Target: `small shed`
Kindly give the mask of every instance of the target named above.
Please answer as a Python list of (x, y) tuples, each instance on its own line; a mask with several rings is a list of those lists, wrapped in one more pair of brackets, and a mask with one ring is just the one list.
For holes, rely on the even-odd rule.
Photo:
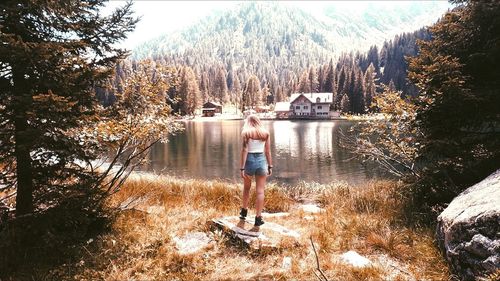
[(213, 116), (217, 113), (222, 113), (222, 105), (216, 102), (205, 102), (207, 103), (203, 104), (202, 111), (202, 115), (205, 117), (209, 117)]
[(290, 112), (290, 106), (291, 106), (290, 102), (277, 102), (275, 106), (274, 112), (275, 112), (277, 118), (287, 118)]

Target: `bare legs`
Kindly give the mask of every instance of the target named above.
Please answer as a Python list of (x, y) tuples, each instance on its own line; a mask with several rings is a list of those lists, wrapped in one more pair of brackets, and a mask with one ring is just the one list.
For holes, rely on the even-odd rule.
[[(264, 190), (267, 176), (256, 176), (256, 216), (261, 216), (261, 214), (264, 204)], [(248, 209), (252, 177), (248, 177), (244, 179), (243, 195), (242, 202), (242, 208), (247, 209)]]
[(260, 218), (262, 210), (263, 209), (264, 201), (264, 189), (266, 182), (266, 180), (267, 176), (256, 176), (256, 216)]
[[(261, 215), (264, 203), (264, 190), (267, 176), (255, 176), (256, 180), (256, 211), (255, 226), (249, 231), (255, 232), (260, 232), (260, 227), (263, 223)], [(244, 176), (243, 196), (242, 201), (242, 209), (240, 213), (240, 220), (237, 226), (243, 228), (245, 224), (245, 219), (247, 212), (249, 201), (251, 185), (252, 181), (252, 177), (248, 176)]]
[(251, 182), (252, 178), (250, 177), (245, 177), (244, 180), (243, 196), (242, 201), (242, 208), (247, 209), (248, 209), (249, 198), (250, 194)]

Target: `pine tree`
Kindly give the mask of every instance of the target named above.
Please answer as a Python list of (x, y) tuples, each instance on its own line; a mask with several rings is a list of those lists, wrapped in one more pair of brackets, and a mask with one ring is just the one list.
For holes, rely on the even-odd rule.
[[(409, 83), (406, 78), (408, 66), (407, 59), (416, 55), (418, 50), (416, 43), (417, 39), (426, 41), (430, 39), (430, 34), (425, 28), (412, 33), (405, 33), (398, 35), (391, 41), (384, 43), (381, 53), (381, 59), (384, 69), (382, 73), (376, 77), (380, 77), (381, 83), (388, 85), (392, 79), (395, 90), (401, 90), (404, 96), (414, 96), (418, 93), (413, 84)], [(377, 69), (376, 65), (373, 66)]]
[(276, 102), (282, 102), (286, 101), (287, 97), (285, 92), (282, 86), (279, 86), (277, 92), (277, 97)]
[(375, 74), (376, 76), (375, 69), (372, 63), (370, 63), (370, 64), (366, 71), (364, 75), (364, 97), (365, 107), (369, 112), (371, 107), (373, 98), (376, 93)]
[(318, 79), (318, 75), (315, 68), (312, 65), (309, 69), (308, 76), (309, 91), (307, 92), (318, 92), (319, 86)]
[(192, 68), (188, 67), (184, 67), (181, 73), (180, 83), (179, 88), (179, 94), (181, 101), (182, 106), (181, 107), (181, 114), (187, 114), (191, 115), (195, 113), (195, 110), (201, 106), (201, 95), (199, 89), (198, 83)]
[(208, 75), (205, 70), (201, 76), (200, 83), (200, 88), (201, 96), (203, 103), (207, 102), (210, 100), (209, 83), (210, 85)]
[(232, 70), (228, 72), (226, 81), (227, 87), (228, 92), (231, 93), (233, 92), (234, 80), (234, 70), (233, 72)]
[(346, 72), (344, 67), (341, 67), (339, 71), (339, 75), (338, 80), (337, 89), (335, 97), (335, 101), (334, 105), (335, 109), (340, 110), (341, 110), (341, 103), (342, 97), (347, 93), (343, 90), (345, 87), (346, 81), (348, 77), (346, 77)]
[(302, 74), (300, 78), (298, 88), (298, 92), (303, 93), (310, 93), (311, 91), (310, 85), (311, 86), (309, 79), (309, 73), (306, 69)]
[(288, 88), (287, 95), (287, 96), (291, 96), (291, 94), (297, 92), (295, 91), (299, 91), (297, 85), (297, 80), (295, 75), (293, 75), (290, 79), (287, 84), (287, 90)]
[(367, 61), (368, 65), (372, 65), (374, 68), (374, 73), (376, 74), (380, 72), (380, 68), (379, 53), (378, 48), (375, 44), (374, 46), (371, 46), (368, 52), (367, 57)]
[(245, 88), (243, 92), (242, 101), (242, 110), (244, 110), (246, 106), (247, 107), (253, 107), (259, 105), (259, 102), (262, 101), (260, 85), (260, 81), (259, 80), (255, 75), (251, 75), (247, 81)]
[(323, 91), (326, 92), (332, 93), (336, 92), (335, 75), (333, 64), (333, 62), (331, 59), (327, 69), (327, 73), (325, 78)]
[(347, 66), (343, 66), (340, 72), (338, 81), (339, 81), (337, 86), (338, 88), (337, 92), (338, 92), (339, 95), (343, 95), (348, 93), (349, 92), (350, 84), (350, 77), (349, 75), (350, 71), (348, 71)]
[(270, 75), (270, 79), (269, 82), (270, 92), (273, 97), (273, 99), (277, 99), (277, 94), (279, 86), (278, 77), (274, 73)]
[(97, 105), (94, 93), (94, 86), (103, 84), (110, 75), (116, 63), (126, 55), (125, 50), (117, 49), (114, 45), (124, 38), (127, 32), (133, 30), (136, 20), (131, 17), (131, 2), (116, 10), (109, 16), (103, 16), (99, 12), (105, 1), (95, 0), (83, 1), (1, 1), (0, 6), (0, 111), (1, 136), (0, 161), (7, 168), (2, 170), (0, 179), (4, 184), (17, 186), (16, 205), (16, 214), (21, 215), (32, 212), (35, 204), (43, 203), (32, 195), (56, 189), (61, 179), (77, 178), (83, 183), (93, 179), (90, 173), (76, 164), (76, 160), (87, 161), (96, 156), (94, 144), (82, 141), (77, 134), (78, 128), (94, 119)]
[(226, 80), (226, 73), (225, 71), (221, 66), (216, 73), (215, 79), (214, 82), (214, 93), (217, 97), (218, 101), (223, 104), (228, 102), (229, 100), (228, 90)]
[(418, 56), (410, 60), (409, 78), (420, 88), (416, 125), (423, 131), (420, 154), (426, 163), (432, 164), (431, 176), (440, 175), (445, 183), (438, 183), (440, 191), (438, 199), (442, 202), (449, 200), (464, 188), (478, 181), (497, 169), (500, 162), (500, 151), (498, 127), (500, 112), (500, 81), (497, 76), (500, 71), (500, 50), (497, 45), (500, 40), (500, 4), (495, 1), (454, 1), (458, 4), (465, 4), (450, 12), (430, 28), (432, 40), (427, 42), (423, 41), (419, 44), (420, 52)]
[(326, 65), (322, 66), (319, 66), (318, 69), (317, 74), (318, 72), (318, 87), (317, 92), (324, 92), (325, 76), (327, 72), (328, 68), (328, 66)]
[(273, 97), (270, 91), (268, 83), (265, 83), (261, 90), (261, 99), (260, 104), (267, 105), (271, 103), (273, 103)]
[(363, 80), (364, 76), (362, 70), (358, 67), (356, 73), (355, 88), (354, 86), (355, 105), (354, 111), (357, 113), (362, 114), (366, 112), (365, 101), (365, 90)]
[(359, 113), (356, 109), (357, 103), (356, 88), (357, 76), (357, 72), (355, 68), (352, 68), (350, 72), (349, 79), (348, 88), (344, 91), (346, 92), (349, 99), (350, 109), (349, 111), (353, 113)]
[(241, 101), (241, 94), (242, 90), (240, 81), (238, 75), (234, 75), (233, 88), (233, 103), (235, 104), (239, 104)]
[(340, 107), (341, 111), (346, 113), (350, 112), (351, 105), (350, 104), (349, 98), (347, 94), (344, 94), (340, 100)]
[(351, 109), (349, 110), (353, 113), (364, 113), (364, 109), (363, 82), (362, 77), (363, 79), (362, 73), (360, 68), (356, 67), (351, 71), (350, 81), (350, 88), (348, 94)]

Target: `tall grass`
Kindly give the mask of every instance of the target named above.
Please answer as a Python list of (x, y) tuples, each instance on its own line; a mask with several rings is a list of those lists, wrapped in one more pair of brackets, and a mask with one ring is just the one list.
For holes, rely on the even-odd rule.
[[(433, 243), (432, 230), (423, 228), (419, 229), (406, 226), (402, 211), (405, 201), (401, 194), (401, 184), (389, 181), (379, 181), (356, 187), (343, 183), (335, 183), (324, 185), (303, 182), (295, 186), (287, 187), (272, 183), (266, 187), (265, 212), (289, 212), (290, 216), (267, 218), (269, 220), (297, 230), (301, 235), (298, 244), (283, 240), (280, 251), (264, 252), (242, 248), (217, 231), (213, 232), (207, 227), (207, 221), (221, 216), (238, 215), (242, 185), (218, 181), (184, 180), (171, 177), (153, 176), (134, 176), (106, 203), (113, 208), (122, 207), (112, 222), (110, 231), (85, 244), (81, 251), (81, 258), (57, 267), (46, 274), (45, 279), (70, 280), (276, 280), (317, 280), (312, 270), (316, 267), (314, 254), (310, 246), (309, 236), (315, 242), (323, 271), (332, 280), (382, 280), (390, 278), (394, 280), (411, 280), (411, 276), (418, 280), (449, 280), (449, 274), (446, 265)], [(188, 255), (177, 254), (173, 238), (192, 231), (204, 231), (213, 241), (209, 247), (199, 253)], [(348, 250), (354, 250), (372, 260), (373, 266), (360, 269), (341, 263), (337, 256)], [(314, 215), (312, 220), (306, 220), (304, 216), (311, 216), (298, 207), (301, 201), (312, 201), (318, 203), (325, 211)], [(281, 268), (284, 256), (293, 258), (291, 267), (288, 271)]]

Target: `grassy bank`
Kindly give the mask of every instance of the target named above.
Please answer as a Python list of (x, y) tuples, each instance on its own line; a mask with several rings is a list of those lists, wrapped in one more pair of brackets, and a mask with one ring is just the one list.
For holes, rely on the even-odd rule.
[[(353, 187), (343, 183), (324, 185), (302, 183), (296, 186), (286, 188), (275, 184), (268, 185), (266, 192), (266, 212), (290, 212), (290, 216), (267, 219), (298, 231), (301, 235), (299, 246), (289, 247), (285, 244), (281, 250), (271, 252), (253, 251), (237, 246), (220, 233), (210, 231), (206, 221), (225, 215), (236, 215), (240, 204), (241, 186), (219, 181), (180, 180), (173, 178), (149, 176), (137, 176), (128, 180), (124, 187), (109, 200), (108, 204), (113, 207), (121, 206), (121, 210), (112, 219), (108, 230), (82, 243), (75, 258), (39, 274), (37, 279), (60, 280), (263, 280), (318, 280), (314, 274), (315, 257), (309, 240), (311, 236), (317, 245), (321, 267), (329, 280), (413, 280), (449, 280), (449, 273), (445, 263), (434, 244), (432, 230), (408, 227), (404, 222), (402, 208), (403, 200), (399, 191), (401, 187), (395, 182), (382, 181), (369, 183), (365, 186)], [(208, 248), (196, 254), (186, 255), (177, 255), (173, 238), (194, 231), (206, 232), (214, 241)], [(334, 257), (352, 249), (373, 261), (373, 266), (360, 269), (341, 263)], [(326, 211), (310, 216), (298, 207), (303, 200), (314, 200)], [(291, 267), (288, 271), (281, 268), (284, 256), (293, 258)]]

